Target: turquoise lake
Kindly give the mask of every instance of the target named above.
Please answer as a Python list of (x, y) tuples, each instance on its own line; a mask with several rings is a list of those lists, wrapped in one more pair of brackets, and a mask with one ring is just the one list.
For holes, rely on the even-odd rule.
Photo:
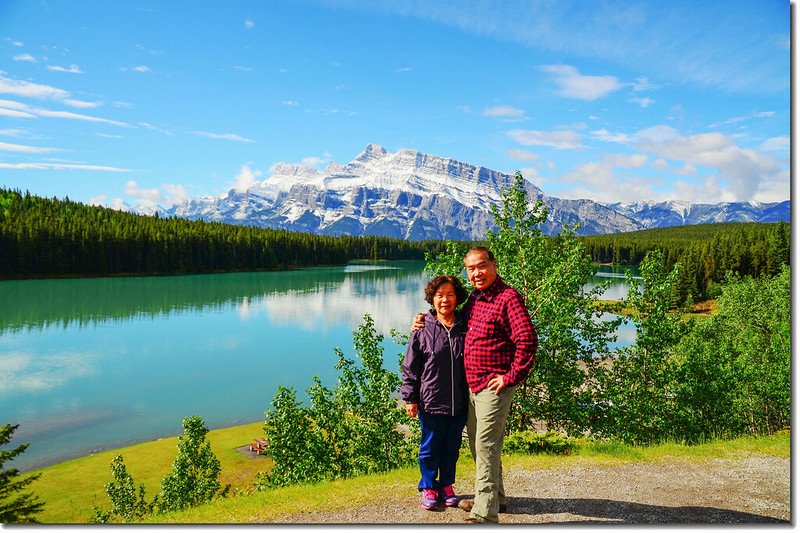
[[(11, 444), (31, 442), (26, 452), (13, 461), (13, 466), (25, 471), (98, 451), (179, 434), (183, 417), (201, 415), (210, 429), (262, 420), (279, 385), (295, 387), (302, 396), (315, 374), (330, 388), (336, 383), (334, 347), (353, 358), (352, 333), (367, 313), (373, 317), (378, 332), (384, 334), (385, 367), (396, 370), (403, 347), (390, 340), (389, 329), (407, 331), (413, 314), (427, 308), (422, 292), (428, 279), (420, 261), (313, 268), (284, 272), (148, 277), (12, 281), (0, 281), (0, 423), (20, 424)], [(611, 279), (613, 284), (603, 297), (614, 300), (626, 295), (623, 270), (602, 266), (595, 282)], [(621, 328), (617, 345), (630, 344), (636, 334), (630, 326)]]

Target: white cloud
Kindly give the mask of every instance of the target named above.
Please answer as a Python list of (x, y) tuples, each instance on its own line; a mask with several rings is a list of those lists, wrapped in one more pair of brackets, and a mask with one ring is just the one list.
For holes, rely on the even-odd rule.
[(32, 109), (31, 112), (40, 117), (61, 118), (85, 121), (108, 124), (121, 127), (127, 127), (127, 123), (102, 118), (65, 111), (54, 111), (43, 109)]
[(642, 108), (647, 108), (654, 104), (655, 100), (646, 97), (642, 98), (635, 97), (630, 99), (631, 102), (636, 104), (640, 106)]
[(81, 164), (64, 164), (40, 162), (34, 163), (4, 163), (0, 162), (0, 168), (20, 170), (86, 170), (112, 172), (131, 172), (131, 169), (108, 166)]
[(83, 74), (83, 71), (76, 65), (73, 64), (68, 67), (56, 66), (47, 66), (47, 69), (51, 71), (75, 74)]
[(7, 151), (21, 153), (44, 153), (49, 152), (57, 150), (53, 148), (37, 147), (15, 144), (10, 143), (0, 142), (0, 151)]
[(160, 192), (156, 188), (144, 189), (139, 188), (138, 183), (133, 180), (129, 180), (126, 184), (124, 192), (127, 195), (141, 200), (143, 204), (148, 204), (155, 203), (161, 200), (162, 197)]
[(754, 119), (765, 118), (769, 118), (774, 117), (775, 113), (771, 111), (766, 111), (762, 112), (754, 112), (748, 115), (742, 116), (737, 116), (729, 118), (725, 120), (720, 123), (714, 123), (709, 126), (710, 129), (716, 129), (723, 125), (731, 125), (736, 124), (750, 120)]
[[(150, 73), (151, 69), (150, 68), (146, 66), (140, 65), (141, 66), (136, 66), (131, 68), (134, 72), (143, 73)], [(122, 69), (125, 70), (127, 69)]]
[(18, 96), (43, 99), (56, 99), (60, 100), (69, 97), (70, 92), (50, 86), (19, 80), (11, 79), (0, 76), (0, 94), (12, 94)]
[(13, 128), (7, 129), (0, 130), (0, 135), (14, 137), (22, 137), (27, 135), (28, 133), (26, 130), (17, 128)]
[(88, 200), (88, 204), (90, 205), (99, 206), (105, 206), (106, 204), (107, 196), (104, 194), (100, 194), (99, 196), (93, 197)]
[(99, 102), (90, 102), (72, 99), (66, 99), (62, 101), (67, 105), (77, 108), (95, 108), (99, 107), (103, 104)]
[(762, 150), (771, 152), (776, 151), (784, 151), (788, 152), (790, 148), (790, 137), (786, 136), (780, 136), (778, 137), (773, 137), (768, 139), (761, 144), (760, 149)]
[(658, 125), (641, 130), (635, 134), (635, 140), (647, 142), (656, 142), (656, 143), (665, 141), (679, 137), (678, 131), (668, 126)]
[(4, 108), (0, 108), (0, 116), (15, 118), (36, 118), (36, 115), (27, 112), (14, 109)]
[(592, 138), (603, 141), (608, 142), (622, 144), (627, 144), (631, 142), (631, 137), (626, 134), (620, 133), (612, 133), (604, 129), (602, 130), (596, 130), (591, 133)]
[(403, 67), (399, 68), (398, 68), (393, 72), (397, 73), (400, 73), (409, 72), (413, 70), (413, 67)]
[(612, 154), (604, 156), (600, 162), (590, 162), (579, 165), (570, 172), (561, 176), (560, 181), (579, 184), (558, 194), (562, 197), (572, 199), (589, 198), (603, 203), (632, 201), (644, 199), (653, 199), (657, 197), (652, 188), (653, 182), (649, 180), (638, 178), (633, 179), (616, 174), (616, 168), (631, 169), (637, 169), (645, 167), (648, 157), (642, 154)]
[[(788, 179), (785, 178), (788, 174), (775, 158), (761, 151), (739, 147), (728, 137), (720, 133), (708, 133), (687, 136), (671, 135), (663, 136), (641, 135), (637, 148), (651, 153), (659, 157), (684, 162), (686, 171), (694, 172), (701, 166), (716, 169), (720, 180), (726, 183), (726, 189), (736, 201), (748, 201), (765, 194), (763, 190), (767, 186), (772, 194), (780, 189), (780, 183), (784, 188), (783, 196), (774, 200), (787, 199), (790, 191)], [(669, 133), (668, 128), (660, 131)], [(654, 127), (647, 133), (652, 134)]]
[(507, 152), (510, 157), (516, 160), (523, 161), (537, 161), (541, 158), (538, 155), (526, 150), (516, 149), (509, 149)]
[(549, 146), (558, 149), (581, 149), (579, 134), (568, 130), (548, 131), (521, 130), (506, 131), (507, 135), (520, 144), (527, 145)]
[(184, 186), (179, 184), (163, 184), (162, 187), (166, 194), (164, 198), (168, 204), (174, 205), (182, 202), (190, 197), (188, 192)]
[[(101, 104), (82, 101), (69, 98), (70, 93), (50, 86), (35, 84), (18, 80), (13, 80), (0, 76), (0, 93), (12, 94), (16, 96), (44, 99), (54, 99), (73, 107), (86, 108), (99, 106)], [(61, 118), (110, 124), (117, 126), (128, 126), (122, 122), (97, 117), (65, 111), (55, 111), (43, 108), (35, 108), (23, 103), (10, 100), (0, 100), (0, 116), (5, 116), (19, 118), (34, 118), (38, 117)]]
[(16, 55), (12, 58), (14, 61), (31, 62), (37, 62), (36, 58), (29, 54), (25, 53)]
[(244, 24), (245, 28), (249, 30), (254, 28), (255, 27), (255, 23), (250, 19), (247, 19)]
[(146, 129), (159, 132), (167, 136), (174, 136), (175, 134), (170, 131), (154, 125), (144, 122), (138, 122), (137, 125)]
[(237, 175), (234, 179), (231, 185), (231, 188), (237, 191), (242, 192), (246, 191), (250, 186), (256, 182), (262, 173), (259, 169), (254, 170), (250, 168), (249, 164), (244, 164)]
[(546, 73), (550, 75), (552, 80), (559, 86), (559, 95), (567, 98), (591, 101), (604, 97), (621, 88), (622, 85), (615, 76), (591, 76), (581, 75), (575, 67), (568, 65), (548, 65), (540, 68)]
[(189, 131), (188, 133), (192, 135), (213, 139), (230, 140), (238, 142), (244, 142), (251, 143), (255, 142), (254, 140), (240, 136), (240, 135), (230, 133), (222, 134), (213, 133), (200, 131)]
[(644, 77), (639, 77), (633, 85), (633, 90), (637, 92), (641, 91), (645, 91), (654, 90), (661, 87)]
[(484, 109), (483, 115), (489, 117), (495, 117), (518, 118), (522, 117), (524, 114), (523, 110), (506, 105), (502, 105)]

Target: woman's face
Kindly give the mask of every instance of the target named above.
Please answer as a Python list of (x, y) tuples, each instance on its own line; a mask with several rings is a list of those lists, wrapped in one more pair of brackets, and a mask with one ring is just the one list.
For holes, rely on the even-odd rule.
[(439, 317), (446, 318), (451, 318), (457, 308), (457, 296), (453, 284), (446, 282), (439, 286), (433, 297), (433, 306)]

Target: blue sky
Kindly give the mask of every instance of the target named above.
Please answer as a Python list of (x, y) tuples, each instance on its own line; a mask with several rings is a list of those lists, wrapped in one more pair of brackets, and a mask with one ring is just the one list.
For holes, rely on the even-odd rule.
[(168, 205), (188, 197), (219, 194), (269, 176), (271, 167), (278, 162), (302, 163), (321, 170), (331, 161), (350, 162), (371, 142), (392, 151), (408, 148), (512, 173), (517, 169), (549, 195), (606, 202), (652, 200), (779, 202), (790, 197), (790, 3), (776, 0), (704, 1), (571, 1), (567, 0), (491, 1), (321, 1), (1, 0), (0, 5), (0, 186), (106, 205)]

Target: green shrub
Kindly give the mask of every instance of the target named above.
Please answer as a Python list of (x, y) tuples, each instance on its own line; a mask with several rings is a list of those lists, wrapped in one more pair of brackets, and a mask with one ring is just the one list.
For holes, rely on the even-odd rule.
[(153, 502), (147, 502), (144, 485), (140, 485), (137, 492), (132, 476), (128, 473), (122, 455), (116, 456), (110, 467), (114, 480), (106, 485), (106, 492), (112, 507), (110, 511), (104, 511), (95, 506), (91, 522), (104, 524), (119, 519), (127, 523), (140, 521), (155, 511), (159, 513), (183, 509), (209, 501), (218, 496), (225, 497), (231, 485), (221, 486), (219, 481), (220, 463), (211, 450), (210, 443), (206, 439), (208, 431), (201, 417), (195, 415), (183, 420), (184, 434), (178, 437), (178, 454), (169, 473), (162, 481), (160, 493), (154, 497)]
[(530, 431), (518, 431), (513, 433), (504, 439), (504, 452), (511, 453), (536, 454), (567, 455), (576, 451), (580, 446), (578, 440), (574, 438), (565, 436), (555, 431), (550, 431), (543, 434)]
[(275, 464), (270, 471), (259, 475), (256, 485), (259, 490), (299, 483), (314, 483), (328, 479), (347, 478), (360, 475), (383, 472), (414, 463), (416, 444), (399, 430), (401, 424), (409, 422), (404, 410), (399, 409), (395, 395), (401, 383), (399, 375), (383, 368), (383, 350), (380, 344), (384, 337), (375, 332), (373, 319), (365, 314), (364, 321), (354, 333), (354, 346), (361, 364), (346, 358), (341, 350), (336, 349), (337, 362), (335, 368), (341, 372), (334, 391), (324, 387), (317, 376), (313, 377), (313, 384), (307, 390), (310, 406), (303, 406), (297, 399), (294, 389), (280, 387), (273, 400), (271, 409), (266, 411), (265, 436), (269, 444), (266, 452)]

